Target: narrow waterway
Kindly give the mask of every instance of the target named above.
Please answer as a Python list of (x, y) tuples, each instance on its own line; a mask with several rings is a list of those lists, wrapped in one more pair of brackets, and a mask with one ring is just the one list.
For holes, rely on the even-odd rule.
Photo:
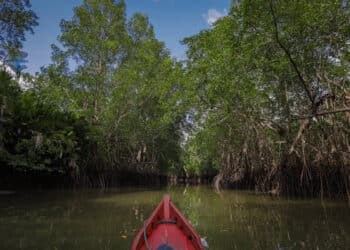
[(196, 229), (202, 237), (206, 238), (211, 249), (221, 250), (236, 249), (350, 249), (350, 209), (345, 201), (296, 200), (296, 199), (275, 198), (244, 191), (225, 191), (220, 194), (215, 193), (210, 187), (202, 186), (194, 187), (170, 187), (159, 189), (148, 189), (132, 188), (114, 189), (104, 192), (96, 190), (54, 191), (34, 191), (0, 192), (0, 249), (6, 250), (23, 249), (31, 250), (96, 249), (106, 250), (111, 249), (130, 249), (131, 244), (134, 237), (152, 211), (162, 198), (163, 194), (170, 193), (172, 200)]

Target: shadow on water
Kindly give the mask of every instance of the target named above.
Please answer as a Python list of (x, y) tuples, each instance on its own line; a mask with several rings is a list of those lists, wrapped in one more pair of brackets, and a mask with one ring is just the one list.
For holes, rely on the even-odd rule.
[(0, 193), (0, 225), (1, 249), (130, 249), (132, 241), (137, 232), (166, 192), (170, 193), (172, 200), (201, 235), (206, 238), (211, 249), (346, 249), (350, 249), (350, 211), (346, 203), (331, 201), (278, 199), (243, 191), (225, 191), (220, 195), (216, 194), (211, 188), (203, 186), (189, 187), (181, 186), (158, 189), (126, 188), (105, 191), (91, 190), (33, 192)]

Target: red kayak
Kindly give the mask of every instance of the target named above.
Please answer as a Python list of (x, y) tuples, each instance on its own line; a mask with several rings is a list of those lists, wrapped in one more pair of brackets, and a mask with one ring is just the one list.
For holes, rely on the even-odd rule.
[(146, 221), (144, 227), (139, 232), (134, 240), (131, 250), (204, 250), (199, 236), (194, 229), (170, 200), (169, 195), (165, 195), (162, 201), (154, 211), (148, 220)]

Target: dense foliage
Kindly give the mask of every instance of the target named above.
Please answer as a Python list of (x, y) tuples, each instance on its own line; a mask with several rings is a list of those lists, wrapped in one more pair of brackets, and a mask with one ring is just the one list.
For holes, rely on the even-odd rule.
[(179, 170), (180, 148), (179, 141), (182, 116), (177, 109), (175, 94), (182, 75), (182, 67), (171, 58), (163, 43), (157, 40), (147, 16), (137, 13), (127, 21), (125, 11), (125, 2), (87, 0), (82, 5), (75, 8), (72, 20), (62, 20), (61, 25), (62, 34), (59, 38), (60, 46), (52, 45), (52, 63), (33, 79), (33, 88), (24, 92), (18, 90), (15, 97), (12, 92), (3, 92), (3, 99), (13, 95), (10, 99), (15, 102), (16, 111), (5, 110), (10, 117), (2, 126), (4, 131), (2, 151), (7, 153), (2, 155), (1, 160), (14, 168), (24, 170), (28, 167), (40, 171), (58, 170), (61, 174), (70, 174), (75, 182), (104, 186), (113, 182), (112, 176), (119, 172), (126, 171), (133, 173), (165, 173), (169, 170), (175, 171)]
[(17, 82), (13, 81), (7, 73), (3, 71), (0, 74), (1, 87), (0, 94), (3, 101), (2, 105), (0, 133), (0, 160), (3, 168), (5, 163), (9, 167), (21, 172), (33, 172), (38, 171), (53, 172), (59, 174), (64, 172), (75, 166), (79, 154), (84, 145), (83, 145), (88, 128), (86, 122), (69, 112), (62, 112), (56, 107), (48, 104), (41, 101), (39, 96), (34, 91), (30, 90), (24, 92), (20, 90)]
[[(74, 182), (104, 186), (113, 183), (112, 176), (122, 172), (165, 174), (210, 175), (219, 173), (215, 183), (276, 193), (319, 195), (350, 194), (350, 154), (349, 137), (350, 125), (349, 90), (350, 2), (341, 0), (315, 1), (244, 0), (233, 1), (228, 15), (218, 20), (211, 28), (182, 41), (188, 48), (186, 61), (178, 62), (171, 57), (164, 44), (157, 40), (147, 16), (137, 13), (127, 20), (124, 1), (104, 0), (86, 0), (75, 9), (72, 20), (62, 20), (58, 45), (52, 45), (52, 63), (31, 79), (33, 87), (25, 92), (4, 72), (1, 76), (1, 92), (0, 161), (8, 167), (22, 171), (48, 171), (70, 176)], [(7, 31), (0, 41), (2, 51), (18, 51), (12, 55), (18, 57), (26, 31), (36, 24), (36, 14), (30, 10), (28, 1), (0, 2), (1, 12), (16, 10), (21, 18), (0, 19), (1, 30)], [(6, 49), (9, 44), (16, 45), (10, 50)]]
[(25, 58), (25, 53), (26, 52), (22, 51), (23, 43), (25, 40), (25, 32), (29, 32), (33, 33), (32, 27), (37, 25), (37, 17), (35, 13), (30, 9), (31, 7), (29, 0), (0, 0), (0, 65), (7, 64), (13, 65), (15, 59)]
[(195, 36), (184, 39), (184, 43), (188, 45), (187, 75), (191, 79), (188, 88), (190, 92), (198, 93), (192, 101), (199, 129), (194, 129), (195, 136), (189, 142), (189, 147), (200, 159), (188, 157), (188, 164), (200, 167), (206, 162), (222, 171), (218, 179), (237, 186), (254, 188), (259, 190), (297, 194), (305, 193), (315, 195), (349, 192), (350, 177), (349, 130), (349, 44), (350, 34), (349, 1), (271, 1), (234, 1), (228, 16), (215, 23), (213, 29), (204, 31)]

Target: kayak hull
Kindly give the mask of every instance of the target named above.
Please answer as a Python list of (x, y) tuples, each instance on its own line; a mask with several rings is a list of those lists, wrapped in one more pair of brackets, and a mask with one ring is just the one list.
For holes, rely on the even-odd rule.
[(201, 243), (201, 239), (192, 226), (188, 222), (178, 209), (174, 205), (170, 200), (169, 195), (165, 195), (162, 202), (158, 206), (147, 221), (146, 221), (144, 226), (139, 232), (134, 240), (131, 250), (202, 250), (204, 249)]

